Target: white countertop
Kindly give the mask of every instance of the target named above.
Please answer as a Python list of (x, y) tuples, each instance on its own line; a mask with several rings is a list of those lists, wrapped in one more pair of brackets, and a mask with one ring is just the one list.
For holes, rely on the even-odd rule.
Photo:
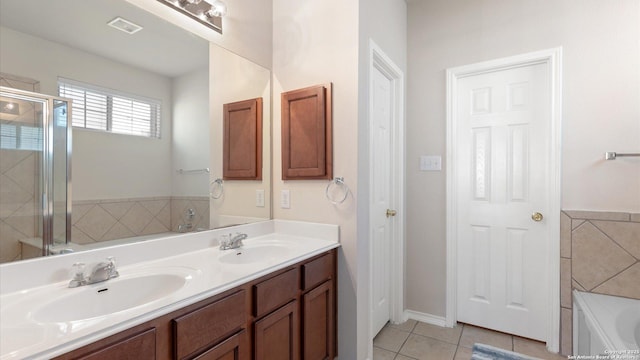
[[(79, 253), (61, 255), (0, 265), (0, 359), (47, 359), (67, 352), (210, 297), (267, 274), (339, 246), (337, 226), (331, 225), (271, 220), (262, 223), (181, 235), (173, 237)], [(53, 299), (67, 295), (72, 302), (74, 293), (90, 287), (106, 286), (111, 282), (146, 274), (167, 272), (185, 274), (186, 283), (178, 290), (169, 295), (148, 303), (107, 315), (75, 321), (55, 321), (40, 322), (33, 318)], [(247, 233), (250, 237), (244, 241), (246, 249), (271, 242), (284, 242), (292, 245), (283, 252), (266, 256), (256, 263), (240, 264), (221, 263), (218, 258), (236, 250), (218, 250), (217, 239), (221, 234), (237, 231)], [(81, 260), (89, 264), (100, 261), (107, 256), (116, 256), (120, 277), (106, 282), (68, 289), (70, 265)]]

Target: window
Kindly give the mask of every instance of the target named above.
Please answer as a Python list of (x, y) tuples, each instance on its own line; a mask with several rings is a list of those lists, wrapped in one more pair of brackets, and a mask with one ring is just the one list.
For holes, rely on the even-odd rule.
[(161, 101), (134, 95), (121, 93), (114, 90), (104, 88), (67, 79), (59, 78), (58, 82), (59, 96), (72, 99), (72, 125), (76, 127), (110, 132), (115, 133), (160, 138), (160, 115)]
[(0, 126), (0, 148), (5, 149), (32, 150), (42, 150), (43, 144), (43, 129), (39, 127), (30, 126), (22, 124), (6, 123), (2, 123)]

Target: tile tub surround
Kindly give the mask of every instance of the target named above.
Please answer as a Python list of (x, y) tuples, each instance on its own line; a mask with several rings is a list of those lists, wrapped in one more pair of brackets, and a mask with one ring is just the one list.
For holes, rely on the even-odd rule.
[[(220, 271), (225, 265), (216, 260), (221, 254), (217, 247), (217, 238), (223, 234), (222, 229), (186, 234), (140, 243), (128, 244), (107, 249), (99, 249), (0, 265), (0, 310), (7, 316), (0, 316), (0, 332), (12, 335), (1, 337), (0, 359), (28, 358), (43, 359), (58, 355), (100, 339), (227, 290), (239, 285), (339, 246), (339, 229), (337, 225), (306, 223), (291, 221), (272, 220), (259, 223), (235, 226), (232, 230), (248, 233), (247, 245), (258, 244), (262, 241), (279, 240), (296, 242), (286, 254), (262, 264), (250, 264), (232, 267), (227, 271)], [(91, 320), (82, 326), (61, 327), (31, 322), (27, 314), (34, 309), (22, 304), (39, 303), (40, 299), (56, 289), (67, 289), (69, 266), (76, 262), (84, 262), (90, 265), (103, 260), (108, 256), (116, 256), (120, 276), (126, 276), (149, 269), (171, 267), (187, 267), (200, 273), (192, 279), (193, 284), (178, 296), (172, 296), (145, 305)]]
[(195, 215), (192, 221), (193, 229), (200, 228), (209, 229), (209, 197), (151, 197), (147, 198), (74, 201), (72, 209), (72, 243), (84, 244), (138, 236), (170, 232), (177, 232), (178, 226), (187, 222), (185, 215), (188, 208), (195, 209)]
[(561, 260), (561, 289), (561, 330), (560, 349), (562, 354), (568, 355), (572, 353), (572, 310), (573, 303), (571, 294), (573, 289), (601, 294), (640, 299), (640, 229), (640, 214), (620, 212), (606, 212), (563, 210), (561, 214)]
[[(195, 215), (191, 222), (194, 230), (200, 228), (209, 230), (209, 197), (151, 197), (142, 198), (74, 201), (72, 205), (72, 242), (83, 245), (118, 239), (177, 231), (180, 224), (187, 223), (186, 212), (190, 208), (195, 210)], [(34, 155), (27, 151), (18, 152), (14, 151), (0, 150), (0, 156), (4, 173), (0, 174), (0, 186), (7, 189), (7, 196), (0, 197), (0, 263), (8, 262), (40, 256), (37, 252), (24, 252), (25, 248), (20, 245), (20, 240), (40, 236), (38, 229), (38, 212), (34, 204), (33, 179)], [(30, 174), (25, 172), (31, 168)]]
[(41, 212), (38, 208), (35, 192), (38, 185), (35, 181), (38, 168), (39, 156), (37, 151), (4, 149), (0, 149), (0, 240), (0, 263), (21, 260), (21, 248), (19, 240), (23, 238), (29, 238), (40, 235), (36, 224)]

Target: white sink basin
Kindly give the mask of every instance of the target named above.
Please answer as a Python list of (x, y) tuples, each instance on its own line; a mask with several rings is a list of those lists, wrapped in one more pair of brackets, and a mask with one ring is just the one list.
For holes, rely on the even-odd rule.
[(135, 275), (123, 276), (103, 282), (76, 288), (64, 289), (68, 294), (56, 297), (35, 310), (31, 317), (34, 321), (44, 323), (56, 323), (83, 320), (109, 315), (153, 302), (168, 296), (183, 288), (192, 277), (187, 273), (144, 273)]
[(294, 243), (283, 241), (264, 241), (253, 244), (247, 244), (237, 249), (225, 250), (221, 254), (217, 260), (224, 264), (248, 264), (265, 263), (273, 261), (288, 255), (296, 245)]

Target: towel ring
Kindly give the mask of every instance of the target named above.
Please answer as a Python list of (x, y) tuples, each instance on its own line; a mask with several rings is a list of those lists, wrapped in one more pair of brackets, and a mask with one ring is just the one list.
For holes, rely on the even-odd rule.
[[(220, 199), (224, 193), (223, 180), (220, 178), (218, 178), (211, 182), (210, 191), (210, 197), (214, 199)], [(216, 194), (216, 189), (218, 190)]]
[[(344, 181), (344, 177), (337, 177), (330, 181), (330, 182), (327, 186), (325, 192), (325, 194), (328, 200), (334, 205), (341, 204), (346, 200), (350, 191), (348, 187)], [(332, 199), (330, 195), (330, 190), (332, 186), (332, 185), (339, 186), (343, 188), (344, 195), (341, 199), (337, 200)]]

